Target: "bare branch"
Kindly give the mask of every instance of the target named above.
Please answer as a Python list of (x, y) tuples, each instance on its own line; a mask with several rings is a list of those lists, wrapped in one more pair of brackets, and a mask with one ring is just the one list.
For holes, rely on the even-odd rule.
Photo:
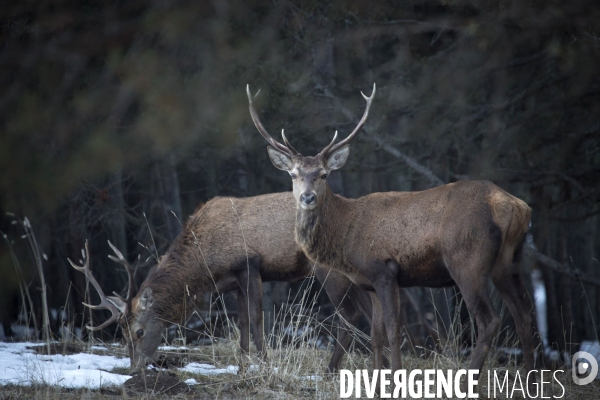
[(372, 139), (385, 151), (399, 159), (403, 160), (407, 165), (417, 172), (418, 172), (430, 180), (432, 187), (436, 186), (440, 186), (446, 183), (439, 178), (429, 169), (423, 165), (419, 163), (414, 159), (406, 155), (399, 150), (388, 143), (384, 141), (379, 137), (376, 136)]
[(561, 263), (547, 256), (540, 252), (530, 243), (526, 243), (524, 247), (524, 251), (526, 255), (533, 258), (541, 264), (559, 273), (575, 277), (585, 283), (600, 287), (600, 279), (590, 276), (577, 268), (573, 268), (566, 264)]

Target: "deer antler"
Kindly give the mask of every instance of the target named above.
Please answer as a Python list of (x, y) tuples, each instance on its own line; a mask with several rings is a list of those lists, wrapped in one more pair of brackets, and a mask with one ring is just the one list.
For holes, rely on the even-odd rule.
[(130, 305), (131, 300), (133, 295), (134, 286), (134, 282), (133, 271), (130, 265), (119, 250), (108, 240), (107, 242), (117, 257), (111, 255), (107, 256), (112, 260), (124, 266), (127, 272), (128, 276), (128, 280), (129, 284), (128, 285), (127, 296), (124, 300), (120, 295), (115, 292), (113, 294)]
[(376, 92), (376, 85), (374, 82), (372, 94), (369, 98), (363, 93), (361, 93), (367, 103), (364, 113), (361, 119), (355, 129), (343, 140), (336, 144), (334, 144), (337, 137), (337, 130), (333, 139), (330, 144), (325, 147), (320, 153), (323, 157), (327, 158), (331, 154), (337, 150), (350, 142), (362, 127), (366, 121), (368, 116), (372, 101)]
[[(285, 144), (286, 145), (282, 144), (271, 137), (264, 127), (260, 120), (252, 102), (253, 98), (250, 92), (249, 85), (247, 85), (247, 93), (249, 104), (249, 108), (252, 119), (257, 129), (262, 136), (266, 139), (268, 143), (276, 149), (283, 152), (288, 155), (291, 156), (299, 155), (299, 152), (292, 147), (289, 143), (282, 129), (282, 137)], [(259, 90), (254, 97), (255, 99), (261, 91)]]
[(84, 257), (85, 261), (83, 266), (79, 266), (74, 263), (68, 258), (68, 260), (72, 267), (79, 271), (84, 273), (86, 277), (92, 284), (98, 293), (101, 299), (101, 303), (98, 305), (92, 305), (84, 303), (83, 304), (93, 310), (107, 309), (111, 311), (112, 315), (109, 319), (102, 324), (94, 327), (87, 326), (88, 330), (96, 331), (101, 330), (112, 323), (117, 321), (121, 314), (120, 310), (107, 298), (99, 284), (90, 271), (90, 264), (89, 247), (86, 239)]

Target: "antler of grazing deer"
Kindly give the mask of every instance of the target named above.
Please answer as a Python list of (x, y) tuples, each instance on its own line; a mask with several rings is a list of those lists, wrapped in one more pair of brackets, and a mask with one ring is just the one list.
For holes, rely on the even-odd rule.
[[(285, 136), (283, 129), (282, 130), (282, 137), (285, 144), (282, 144), (274, 139), (270, 135), (266, 130), (260, 120), (252, 102), (253, 98), (250, 92), (249, 85), (247, 85), (247, 93), (249, 104), (249, 108), (252, 119), (256, 127), (259, 132), (267, 141), (270, 145), (279, 150), (287, 154), (292, 157), (301, 154), (293, 148)], [(255, 99), (261, 91), (259, 90), (254, 97)]]
[(366, 122), (373, 99), (376, 92), (376, 85), (374, 82), (372, 94), (368, 98), (362, 91), (361, 93), (367, 103), (364, 113), (361, 119), (355, 129), (343, 140), (336, 144), (334, 144), (337, 137), (337, 130), (333, 139), (330, 144), (325, 147), (320, 153), (325, 159), (331, 154), (342, 147), (350, 142)]
[(126, 302), (129, 307), (133, 295), (134, 285), (134, 280), (133, 273), (132, 269), (130, 265), (119, 250), (108, 240), (109, 245), (116, 255), (117, 257), (111, 255), (107, 256), (112, 260), (124, 266), (127, 272), (128, 276), (128, 280), (129, 284), (128, 285), (127, 296), (124, 300), (120, 295), (113, 291), (113, 294), (122, 300)]
[(88, 330), (96, 331), (101, 330), (112, 323), (117, 321), (121, 313), (117, 307), (108, 300), (100, 286), (90, 271), (90, 261), (88, 241), (86, 239), (85, 247), (84, 262), (84, 266), (79, 266), (74, 263), (68, 258), (68, 260), (72, 267), (79, 271), (84, 273), (86, 277), (92, 284), (98, 293), (101, 299), (101, 303), (98, 305), (92, 305), (84, 303), (83, 304), (93, 310), (107, 309), (111, 311), (112, 315), (109, 319), (102, 324), (94, 327), (87, 326)]
[[(100, 305), (92, 305), (84, 303), (83, 304), (93, 310), (99, 310), (106, 309), (111, 311), (111, 317), (99, 326), (87, 326), (88, 330), (97, 331), (103, 329), (114, 322), (118, 322), (119, 317), (124, 313), (113, 302), (112, 300), (105, 295), (101, 287), (91, 272), (90, 267), (89, 245), (86, 239), (84, 257), (84, 266), (78, 266), (68, 258), (68, 260), (72, 267), (79, 271), (84, 273), (86, 277), (93, 285), (101, 299)], [(126, 299), (123, 299), (119, 294), (113, 292), (118, 298), (124, 301), (129, 307), (133, 294), (133, 273), (131, 267), (122, 254), (109, 240), (108, 243), (117, 256), (108, 255), (112, 260), (121, 264), (126, 268), (129, 280), (129, 284)]]

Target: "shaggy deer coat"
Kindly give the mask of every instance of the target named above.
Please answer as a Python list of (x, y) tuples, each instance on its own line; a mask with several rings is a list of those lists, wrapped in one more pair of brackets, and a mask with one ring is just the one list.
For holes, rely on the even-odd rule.
[[(131, 300), (104, 295), (98, 285), (94, 284), (108, 309), (113, 305), (119, 310), (112, 309), (129, 340), (132, 366), (140, 366), (155, 356), (164, 328), (173, 323), (181, 323), (185, 313), (185, 305), (191, 301), (190, 295), (207, 293), (237, 291), (238, 305), (238, 322), (240, 326), (242, 353), (247, 354), (249, 350), (250, 326), (259, 355), (265, 358), (262, 304), (262, 281), (292, 281), (312, 276), (314, 264), (310, 262), (294, 240), (295, 200), (290, 192), (246, 198), (217, 197), (198, 208), (188, 220), (182, 232), (148, 275), (136, 296)], [(341, 274), (317, 268), (317, 276), (342, 318), (354, 325), (363, 313), (371, 321), (372, 308), (370, 295), (355, 286)], [(332, 373), (336, 370), (351, 341), (351, 335), (342, 327), (339, 332), (333, 355), (328, 367)], [(383, 322), (379, 313), (372, 327), (372, 334), (381, 338), (375, 345), (383, 346)], [(114, 260), (127, 264), (121, 254), (116, 251), (119, 258)]]
[(382, 308), (392, 356), (392, 369), (401, 369), (400, 295), (400, 287), (418, 286), (435, 287), (457, 285), (478, 328), (476, 345), (469, 369), (481, 369), (501, 321), (491, 302), (487, 287), (489, 278), (494, 283), (512, 315), (523, 347), (525, 366), (528, 371), (533, 370), (532, 305), (521, 279), (520, 260), (531, 213), (526, 203), (488, 181), (462, 181), (418, 192), (398, 192), (376, 193), (356, 199), (348, 199), (333, 193), (326, 181), (331, 171), (341, 169), (348, 159), (351, 141), (366, 121), (376, 87), (370, 97), (363, 95), (367, 102), (364, 114), (355, 129), (344, 139), (336, 143), (337, 131), (331, 143), (315, 156), (304, 156), (294, 149), (282, 132), (283, 144), (272, 138), (263, 126), (253, 105), (253, 99), (247, 86), (250, 113), (257, 129), (269, 144), (267, 151), (274, 166), (291, 174), (296, 205), (295, 233), (297, 242), (312, 262), (342, 273), (358, 286), (366, 290), (374, 290), (379, 301), (374, 302), (374, 309)]

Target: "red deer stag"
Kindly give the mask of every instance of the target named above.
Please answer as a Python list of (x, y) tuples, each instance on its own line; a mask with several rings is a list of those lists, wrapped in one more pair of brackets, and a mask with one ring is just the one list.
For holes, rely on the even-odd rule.
[[(150, 272), (136, 296), (132, 298), (133, 290), (131, 268), (121, 253), (113, 247), (117, 257), (109, 256), (126, 267), (130, 283), (126, 298), (105, 295), (90, 271), (87, 247), (84, 266), (76, 266), (70, 261), (73, 267), (85, 273), (99, 294), (102, 302), (97, 306), (87, 306), (93, 309), (109, 309), (113, 316), (101, 325), (90, 329), (99, 331), (117, 320), (127, 336), (132, 367), (139, 367), (154, 357), (161, 339), (161, 332), (170, 324), (179, 321), (184, 311), (184, 299), (187, 287), (191, 293), (226, 292), (237, 290), (238, 306), (238, 318), (241, 334), (240, 344), (243, 354), (249, 351), (250, 324), (259, 356), (265, 358), (262, 305), (262, 281), (294, 281), (311, 275), (314, 264), (310, 263), (294, 239), (295, 200), (290, 192), (247, 198), (215, 198), (196, 210), (188, 220), (183, 231), (172, 244), (166, 254)], [(343, 318), (354, 325), (362, 313), (372, 322), (373, 349), (380, 354), (384, 338), (381, 314), (374, 315), (375, 321), (371, 321), (372, 310), (370, 295), (352, 284), (344, 275), (317, 268), (316, 275)], [(341, 327), (329, 368), (330, 373), (336, 371), (351, 341), (351, 335)]]
[(366, 100), (366, 109), (356, 128), (342, 141), (335, 143), (337, 132), (331, 143), (315, 156), (303, 156), (292, 147), (282, 132), (283, 144), (272, 138), (263, 126), (253, 105), (253, 99), (247, 86), (250, 112), (255, 126), (268, 143), (268, 154), (275, 167), (288, 172), (292, 179), (296, 208), (295, 234), (297, 242), (312, 262), (343, 273), (361, 288), (374, 290), (383, 310), (385, 326), (392, 352), (392, 369), (401, 369), (399, 305), (399, 288), (413, 286), (438, 287), (457, 285), (478, 328), (476, 345), (469, 369), (481, 369), (494, 336), (500, 325), (500, 319), (491, 302), (486, 285), (489, 277), (497, 288), (513, 317), (523, 347), (525, 367), (529, 372), (533, 367), (531, 303), (521, 279), (519, 262), (530, 218), (530, 208), (522, 201), (488, 181), (461, 181), (419, 192), (399, 192), (375, 193), (356, 199), (348, 199), (333, 193), (327, 183), (329, 173), (342, 167), (349, 156), (349, 144), (366, 121), (376, 88), (374, 84), (371, 97), (363, 96)]

